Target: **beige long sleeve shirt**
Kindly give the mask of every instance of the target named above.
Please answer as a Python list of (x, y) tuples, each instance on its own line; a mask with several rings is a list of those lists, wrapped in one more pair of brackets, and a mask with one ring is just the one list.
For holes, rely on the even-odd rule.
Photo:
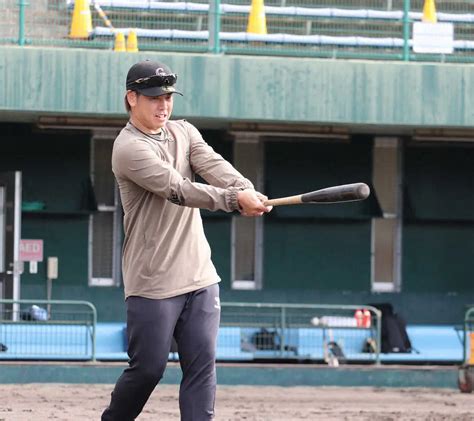
[[(205, 287), (221, 281), (211, 260), (211, 251), (205, 236), (199, 208), (230, 212), (238, 208), (237, 191), (246, 188), (253, 188), (252, 183), (244, 177), (205, 142), (197, 129), (187, 121), (167, 121), (164, 140), (157, 140), (135, 128), (129, 122), (115, 139), (112, 156), (112, 168), (119, 187), (124, 214), (124, 239), (122, 264), (125, 296), (139, 296), (149, 298), (167, 298)], [(195, 174), (199, 174), (209, 185), (193, 181)]]

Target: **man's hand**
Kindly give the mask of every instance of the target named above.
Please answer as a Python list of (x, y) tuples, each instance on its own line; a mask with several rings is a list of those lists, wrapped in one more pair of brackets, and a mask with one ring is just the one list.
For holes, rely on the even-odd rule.
[(240, 213), (244, 216), (260, 216), (271, 211), (273, 206), (266, 206), (262, 203), (268, 198), (257, 191), (250, 189), (245, 189), (247, 190), (239, 191), (237, 196), (240, 209)]

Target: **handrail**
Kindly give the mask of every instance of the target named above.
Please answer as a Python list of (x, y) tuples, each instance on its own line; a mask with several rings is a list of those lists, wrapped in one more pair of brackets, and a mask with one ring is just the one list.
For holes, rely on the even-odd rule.
[[(380, 363), (381, 341), (381, 328), (382, 314), (381, 310), (369, 305), (357, 304), (344, 305), (330, 304), (305, 304), (283, 303), (266, 303), (232, 302), (221, 302), (221, 307), (258, 308), (281, 309), (280, 318), (284, 319), (282, 322), (282, 329), (285, 325), (286, 317), (285, 319), (287, 309), (303, 309), (326, 310), (358, 310), (362, 308), (371, 311), (375, 316), (377, 321), (376, 326), (376, 349), (375, 362), (378, 366)], [(285, 346), (282, 342), (281, 347)]]
[[(303, 35), (281, 34), (256, 34), (244, 32), (220, 32), (216, 39), (225, 41), (244, 42), (256, 42), (294, 44), (323, 45), (329, 45), (359, 47), (378, 47), (382, 48), (393, 47), (404, 47), (404, 59), (407, 61), (409, 50), (413, 43), (411, 39), (383, 37), (385, 38), (352, 36)], [(209, 31), (193, 31), (169, 29), (133, 29), (138, 37), (144, 37), (166, 39), (200, 40), (202, 41), (209, 40)], [(132, 28), (116, 28), (113, 30), (106, 27), (96, 27), (93, 31), (94, 35), (101, 36), (114, 36), (118, 32), (128, 35)], [(454, 40), (453, 43), (454, 48), (460, 50), (474, 50), (474, 41), (466, 40)], [(216, 47), (212, 47), (209, 51), (221, 51)]]
[[(91, 359), (94, 363), (96, 360), (96, 338), (97, 316), (97, 311), (94, 305), (88, 301), (76, 300), (49, 300), (39, 299), (41, 300), (25, 299), (16, 300), (10, 299), (0, 299), (0, 305), (5, 304), (27, 304), (36, 305), (40, 304), (47, 305), (81, 305), (86, 306), (90, 308), (92, 317), (91, 346)], [(57, 321), (52, 320), (50, 321), (43, 321), (42, 323), (48, 322), (51, 323), (56, 323)], [(25, 321), (18, 321), (14, 323), (20, 323)]]
[[(389, 10), (366, 9), (356, 8), (348, 9), (329, 7), (324, 8), (291, 6), (265, 6), (265, 15), (271, 15), (309, 17), (366, 19), (397, 20), (401, 20), (405, 14), (405, 10)], [(102, 8), (131, 9), (159, 10), (168, 11), (204, 12), (207, 13), (210, 9), (210, 5), (205, 3), (185, 2), (168, 2), (149, 0), (144, 1), (116, 0), (101, 0), (97, 1)], [(437, 12), (437, 20), (445, 22), (474, 23), (474, 14), (468, 13), (455, 13)], [(248, 14), (251, 9), (251, 5), (238, 5), (221, 3), (218, 9), (220, 13)], [(408, 18), (413, 21), (417, 21), (422, 20), (423, 12), (408, 12)], [(70, 8), (74, 4), (74, 0), (67, 0), (67, 4)]]

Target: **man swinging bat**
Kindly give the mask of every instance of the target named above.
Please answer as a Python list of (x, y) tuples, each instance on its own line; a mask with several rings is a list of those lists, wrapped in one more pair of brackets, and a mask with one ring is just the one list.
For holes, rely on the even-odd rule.
[[(113, 391), (110, 404), (102, 415), (102, 421), (132, 421), (140, 414), (150, 395), (162, 377), (167, 363), (172, 340), (176, 340), (183, 375), (180, 386), (179, 403), (182, 421), (205, 421), (213, 418), (216, 387), (215, 352), (220, 315), (219, 286), (220, 279), (211, 260), (211, 251), (205, 236), (199, 208), (212, 210), (237, 211), (246, 216), (260, 216), (272, 209), (262, 203), (267, 198), (254, 190), (252, 183), (241, 174), (209, 146), (195, 127), (184, 120), (170, 121), (173, 105), (173, 94), (180, 94), (175, 87), (177, 77), (165, 64), (145, 60), (132, 66), (127, 74), (125, 104), (131, 118), (114, 143), (111, 165), (119, 187), (124, 213), (123, 275), (126, 303), (129, 365), (119, 378)], [(194, 182), (195, 174), (200, 174), (209, 184)]]
[[(112, 155), (112, 168), (119, 187), (124, 214), (124, 240), (122, 264), (127, 316), (127, 329), (129, 364), (116, 383), (109, 405), (102, 414), (102, 421), (131, 421), (138, 417), (165, 370), (172, 339), (176, 340), (183, 377), (180, 384), (179, 403), (182, 421), (205, 421), (213, 418), (216, 387), (215, 352), (220, 315), (219, 286), (220, 279), (212, 262), (210, 248), (205, 236), (199, 209), (238, 211), (245, 216), (259, 216), (271, 211), (272, 206), (263, 195), (255, 191), (251, 182), (220, 156), (205, 142), (197, 129), (186, 121), (170, 121), (173, 105), (173, 94), (180, 94), (175, 87), (177, 77), (165, 64), (144, 60), (132, 66), (127, 75), (125, 104), (131, 118), (115, 140)], [(352, 189), (336, 200), (354, 199)], [(194, 182), (195, 173), (205, 179), (209, 184)], [(308, 197), (303, 195), (300, 200), (305, 201)]]

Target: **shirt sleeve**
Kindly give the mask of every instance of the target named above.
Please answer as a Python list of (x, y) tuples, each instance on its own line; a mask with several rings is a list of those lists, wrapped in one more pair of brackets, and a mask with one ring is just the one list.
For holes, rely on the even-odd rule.
[(114, 148), (112, 160), (114, 173), (119, 177), (129, 180), (146, 190), (179, 205), (207, 209), (212, 211), (219, 210), (230, 212), (238, 209), (237, 193), (241, 189), (236, 186), (230, 186), (226, 188), (194, 182), (184, 177), (167, 162), (160, 157), (147, 142), (137, 140)]
[(198, 130), (191, 123), (186, 123), (187, 128), (190, 141), (190, 162), (194, 172), (199, 175), (211, 185), (223, 188), (235, 187), (240, 190), (249, 188), (254, 189), (252, 182), (246, 178), (239, 172), (227, 161), (219, 154), (214, 151), (212, 147), (207, 144)]

